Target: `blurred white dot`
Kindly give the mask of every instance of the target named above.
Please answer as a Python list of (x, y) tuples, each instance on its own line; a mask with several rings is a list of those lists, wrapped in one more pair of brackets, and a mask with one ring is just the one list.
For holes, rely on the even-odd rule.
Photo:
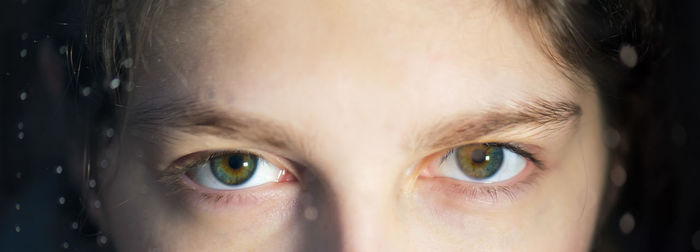
[(628, 212), (624, 214), (623, 215), (619, 221), (619, 227), (623, 234), (628, 234), (634, 230), (635, 226), (635, 220), (633, 216)]
[(16, 174), (16, 178), (19, 179), (21, 179), (22, 175), (22, 173), (21, 172), (17, 172)]
[(23, 122), (19, 121), (21, 122), (18, 122), (17, 127), (18, 129), (22, 130), (24, 126)]
[(88, 184), (90, 188), (94, 188), (96, 185), (96, 181), (94, 179), (90, 179), (88, 183)]
[(108, 166), (108, 164), (107, 160), (104, 159), (100, 161), (100, 167), (103, 168), (107, 168)]
[(119, 87), (120, 83), (120, 79), (116, 78), (115, 78), (110, 82), (109, 86), (111, 89), (115, 89)]
[(19, 203), (16, 203), (15, 205), (15, 209), (18, 210), (20, 210), (21, 206)]
[(27, 55), (27, 51), (26, 49), (22, 49), (20, 52), (20, 57), (23, 58)]
[(62, 243), (62, 247), (65, 249), (68, 249), (69, 247), (69, 243), (65, 241)]
[(126, 59), (121, 62), (121, 66), (125, 67), (126, 68), (130, 68), (132, 67), (134, 62), (132, 58), (128, 58)]
[(103, 235), (99, 235), (101, 236), (98, 236), (97, 240), (100, 245), (104, 245), (107, 244), (108, 240), (109, 239), (105, 236)]
[(15, 226), (15, 230), (18, 234), (21, 230), (21, 227), (18, 225)]
[(700, 230), (698, 230), (692, 235), (691, 240), (693, 249), (697, 251), (700, 251)]
[(99, 200), (95, 200), (93, 204), (95, 208), (100, 208), (101, 206), (101, 202)]
[(311, 206), (304, 208), (304, 212), (303, 214), (305, 219), (311, 221), (316, 220), (318, 216), (318, 212), (317, 208)]
[(55, 170), (57, 174), (61, 174), (63, 170), (62, 166), (58, 165), (59, 166), (56, 166)]
[(59, 54), (63, 55), (64, 54), (67, 52), (67, 47), (65, 46), (61, 46), (59, 49)]
[(22, 91), (19, 96), (19, 99), (22, 101), (26, 100), (28, 97), (28, 95), (26, 91)]
[(77, 222), (72, 222), (71, 227), (72, 229), (77, 230), (79, 226)]
[(610, 173), (610, 177), (611, 181), (614, 185), (618, 187), (622, 187), (626, 181), (626, 177), (627, 175), (625, 169), (620, 165), (616, 165), (611, 169)]
[(18, 138), (18, 139), (22, 140), (23, 139), (25, 135), (24, 132), (20, 131), (17, 136)]
[(91, 92), (91, 88), (89, 87), (84, 87), (81, 91), (82, 95), (85, 96), (89, 96)]
[(113, 137), (114, 135), (114, 129), (110, 128), (109, 128), (105, 130), (105, 136), (109, 138)]
[(628, 44), (623, 44), (620, 49), (619, 54), (620, 59), (624, 65), (630, 68), (632, 68), (636, 66), (638, 60), (638, 56), (636, 51), (635, 48)]
[(21, 4), (24, 5), (26, 5), (28, 2), (28, 0), (21, 0)]
[(65, 204), (66, 201), (64, 197), (62, 196), (58, 198), (58, 203), (61, 205)]
[(28, 33), (25, 32), (21, 34), (21, 40), (26, 40), (28, 37)]

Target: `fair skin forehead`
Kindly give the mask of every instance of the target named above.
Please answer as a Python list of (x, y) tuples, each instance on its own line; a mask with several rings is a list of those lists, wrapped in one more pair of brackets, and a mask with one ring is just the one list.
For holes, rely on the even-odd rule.
[[(478, 1), (459, 3), (448, 1), (292, 1), (235, 1), (213, 7), (206, 5), (168, 12), (155, 27), (153, 47), (146, 50), (147, 68), (138, 68), (128, 111), (130, 120), (119, 148), (118, 171), (105, 174), (100, 222), (121, 249), (135, 251), (159, 248), (165, 251), (329, 250), (368, 251), (427, 250), (586, 251), (594, 228), (602, 188), (605, 154), (600, 137), (600, 113), (596, 94), (571, 82), (556, 68), (522, 24), (500, 5)], [(182, 190), (164, 181), (174, 161), (194, 152), (219, 151), (254, 151), (293, 173), (298, 181), (268, 184), (224, 193), (226, 201), (203, 200), (197, 190)], [(420, 176), (426, 161), (462, 144), (479, 143), (513, 143), (525, 145), (546, 166), (527, 170), (539, 176), (519, 176), (501, 185), (518, 185), (514, 193), (472, 194), (462, 188), (485, 188), (474, 182)], [(546, 124), (510, 121), (497, 119), (522, 112), (529, 104), (572, 104), (581, 109), (567, 120)]]

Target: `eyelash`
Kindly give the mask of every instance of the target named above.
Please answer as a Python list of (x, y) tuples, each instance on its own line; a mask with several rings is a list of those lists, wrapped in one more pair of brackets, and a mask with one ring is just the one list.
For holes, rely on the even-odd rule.
[[(541, 169), (545, 169), (541, 161), (537, 158), (530, 152), (526, 151), (522, 145), (513, 143), (500, 143), (497, 142), (493, 143), (485, 143), (486, 146), (494, 147), (498, 147), (507, 149), (527, 159), (535, 164), (535, 166)], [(451, 149), (447, 152), (441, 157), (441, 163), (445, 161), (450, 155), (454, 153), (459, 146)]]
[[(190, 154), (180, 158), (172, 163), (165, 174), (158, 181), (169, 187), (173, 193), (177, 193), (185, 191), (194, 193), (193, 200), (206, 202), (216, 208), (221, 207), (226, 207), (232, 204), (250, 204), (261, 200), (261, 198), (254, 196), (252, 192), (259, 188), (248, 188), (240, 190), (231, 190), (229, 191), (207, 188), (196, 183), (184, 175), (198, 165), (211, 159), (230, 154), (241, 152), (239, 151), (212, 151), (210, 152), (202, 152)], [(245, 151), (263, 158), (263, 155), (255, 152)]]
[(512, 202), (518, 199), (521, 193), (526, 192), (528, 188), (536, 183), (540, 176), (540, 172), (534, 172), (526, 178), (511, 185), (469, 185), (453, 183), (448, 184), (445, 190), (458, 195), (463, 195), (472, 202), (483, 202), (491, 204), (499, 203), (504, 198), (508, 200), (508, 202)]
[[(533, 169), (525, 178), (513, 183), (504, 185), (500, 184), (487, 184), (473, 183), (461, 181), (457, 181), (447, 178), (442, 178), (448, 183), (445, 189), (459, 195), (465, 195), (471, 200), (492, 203), (497, 203), (504, 196), (510, 201), (516, 200), (521, 192), (525, 192), (527, 188), (535, 184), (542, 174), (546, 169), (542, 161), (536, 157), (533, 153), (526, 151), (522, 144), (510, 143), (501, 143), (495, 142), (493, 143), (483, 143), (488, 146), (505, 148), (525, 158), (534, 165), (538, 169)], [(451, 149), (440, 157), (440, 164), (443, 164), (460, 146)], [(428, 169), (426, 167), (421, 169)]]
[[(159, 181), (173, 188), (172, 192), (190, 191), (195, 193), (197, 200), (204, 201), (216, 207), (223, 207), (233, 204), (242, 204), (249, 203), (260, 200), (250, 193), (257, 188), (248, 188), (241, 191), (239, 190), (226, 191), (213, 189), (208, 189), (191, 181), (187, 181), (185, 174), (196, 165), (216, 157), (229, 154), (236, 151), (214, 151), (210, 152), (190, 154), (179, 159), (172, 164), (168, 171)], [(525, 149), (522, 145), (513, 143), (484, 143), (488, 146), (505, 148), (525, 158), (537, 167), (525, 177), (514, 183), (504, 185), (499, 183), (497, 184), (486, 184), (472, 183), (447, 179), (444, 189), (458, 195), (464, 195), (471, 200), (484, 201), (495, 203), (504, 196), (511, 201), (517, 199), (519, 193), (526, 191), (527, 187), (535, 184), (542, 172), (546, 169), (541, 161), (533, 154)], [(459, 146), (451, 149), (441, 156), (439, 160), (440, 164), (444, 163), (449, 156), (454, 153)], [(250, 152), (262, 158), (263, 156), (258, 153)], [(428, 167), (421, 167), (421, 169), (428, 169)]]

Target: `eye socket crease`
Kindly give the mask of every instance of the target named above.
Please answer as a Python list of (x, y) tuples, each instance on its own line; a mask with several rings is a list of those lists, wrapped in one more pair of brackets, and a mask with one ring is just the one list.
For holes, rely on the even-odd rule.
[[(248, 142), (273, 149), (298, 153), (309, 159), (313, 154), (307, 134), (293, 129), (273, 120), (258, 118), (248, 114), (221, 110), (212, 105), (191, 99), (184, 99), (165, 99), (155, 102), (135, 104), (131, 109), (127, 126), (135, 130), (140, 135), (158, 141), (173, 141), (171, 130), (198, 135), (208, 135)], [(488, 135), (518, 129), (542, 130), (549, 132), (560, 130), (578, 120), (583, 112), (579, 105), (571, 101), (551, 101), (539, 99), (531, 101), (522, 101), (500, 109), (493, 109), (477, 114), (461, 114), (449, 116), (437, 123), (429, 125), (407, 139), (406, 148), (413, 153), (423, 153), (455, 147)]]

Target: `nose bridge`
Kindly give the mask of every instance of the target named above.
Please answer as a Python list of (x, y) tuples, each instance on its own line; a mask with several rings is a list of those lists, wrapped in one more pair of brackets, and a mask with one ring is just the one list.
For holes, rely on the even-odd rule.
[(325, 241), (321, 242), (311, 240), (315, 245), (307, 244), (322, 250), (326, 250), (317, 246), (343, 251), (369, 251), (386, 250), (394, 246), (396, 235), (397, 219), (395, 213), (396, 197), (393, 183), (390, 183), (391, 179), (381, 172), (372, 176), (371, 170), (382, 168), (377, 166), (373, 169), (359, 169), (352, 171), (352, 167), (360, 164), (347, 163), (334, 168), (334, 171), (342, 170), (346, 171), (351, 170), (347, 173), (343, 172), (334, 173), (322, 181), (325, 193), (321, 197), (311, 201), (311, 205), (305, 207), (301, 210), (303, 215), (316, 215), (319, 219), (312, 224), (317, 231), (313, 233), (320, 236)]
[(337, 204), (338, 206), (338, 217), (340, 229), (340, 247), (344, 251), (371, 251), (384, 250), (392, 243), (393, 229), (395, 226), (395, 218), (393, 210), (392, 198), (385, 191), (373, 190), (372, 187), (361, 187), (364, 185), (356, 185), (346, 187), (343, 195), (339, 195)]
[[(311, 170), (315, 177), (314, 187), (308, 190), (313, 199), (313, 207), (318, 208), (318, 219), (310, 223), (314, 234), (332, 242), (316, 243), (324, 245), (308, 245), (319, 250), (329, 251), (318, 246), (330, 247), (334, 250), (349, 251), (369, 251), (386, 250), (394, 246), (394, 238), (398, 237), (396, 207), (399, 200), (398, 195), (403, 174), (402, 170), (402, 140), (401, 115), (387, 116), (394, 110), (386, 107), (382, 109), (371, 107), (367, 105), (350, 106), (356, 104), (355, 100), (340, 96), (336, 105), (325, 105), (328, 110), (318, 111), (319, 116), (331, 113), (334, 120), (323, 120), (323, 125), (316, 125), (317, 140), (313, 146), (314, 154), (308, 162), (312, 164)], [(344, 88), (336, 93), (346, 93), (358, 94), (349, 97), (363, 97), (378, 98), (368, 94), (369, 90)], [(314, 210), (309, 210), (310, 215), (315, 215)], [(346, 113), (335, 113), (340, 110)]]

